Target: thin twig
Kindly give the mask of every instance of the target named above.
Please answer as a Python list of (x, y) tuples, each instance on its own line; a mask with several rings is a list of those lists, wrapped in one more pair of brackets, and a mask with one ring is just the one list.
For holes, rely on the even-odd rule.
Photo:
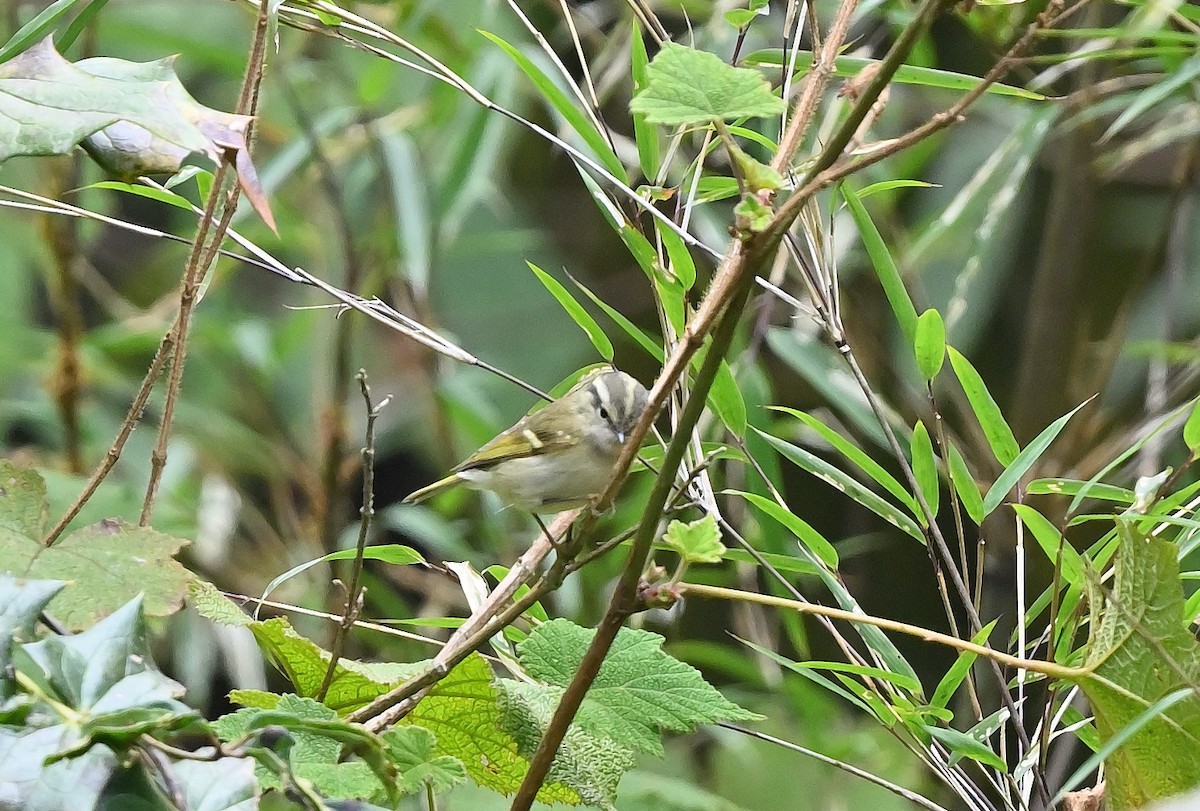
[(330, 660), (316, 697), (317, 701), (323, 701), (331, 684), (349, 632), (359, 618), (362, 606), (362, 595), (360, 591), (360, 579), (363, 566), (363, 555), (369, 536), (371, 523), (374, 516), (374, 479), (376, 422), (380, 413), (390, 400), (390, 394), (377, 405), (373, 404), (365, 370), (360, 369), (356, 375), (366, 410), (365, 442), (361, 452), (362, 464), (362, 505), (360, 509), (359, 530), (350, 578), (346, 586), (346, 604), (342, 619), (335, 630), (330, 650)]
[[(139, 523), (144, 526), (149, 524), (167, 456), (167, 447), (173, 421), (174, 411), (181, 392), (188, 333), (201, 282), (219, 255), (219, 249), (234, 214), (239, 193), (237, 182), (226, 182), (232, 172), (231, 153), (225, 152), (221, 157), (209, 196), (186, 263), (180, 290), (179, 309), (175, 324), (171, 366), (156, 445), (151, 454), (151, 470)], [(268, 34), (269, 10), (264, 3), (259, 10), (254, 36), (237, 108), (237, 114), (253, 116), (257, 109), (259, 88), (262, 80)], [(244, 149), (250, 149), (252, 132), (249, 124)], [(219, 223), (212, 227), (220, 210)]]
[(683, 583), (678, 586), (679, 597), (694, 597), (743, 601), (793, 610), (802, 614), (811, 614), (854, 623), (860, 623), (904, 634), (978, 656), (1007, 666), (1036, 672), (1053, 678), (1075, 680), (1090, 675), (1090, 669), (1065, 666), (1053, 662), (1021, 658), (950, 635), (902, 622), (815, 604), (757, 593), (693, 583)]

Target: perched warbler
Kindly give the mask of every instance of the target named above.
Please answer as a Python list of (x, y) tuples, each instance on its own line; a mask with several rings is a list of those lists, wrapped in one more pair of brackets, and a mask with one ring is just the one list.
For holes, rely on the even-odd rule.
[(561, 511), (583, 506), (598, 495), (608, 482), (626, 439), (647, 407), (647, 390), (630, 375), (606, 368), (590, 373), (559, 399), (526, 416), (473, 453), (448, 476), (409, 495), (403, 503), (418, 503), (456, 485), (494, 492), (506, 504), (532, 513)]

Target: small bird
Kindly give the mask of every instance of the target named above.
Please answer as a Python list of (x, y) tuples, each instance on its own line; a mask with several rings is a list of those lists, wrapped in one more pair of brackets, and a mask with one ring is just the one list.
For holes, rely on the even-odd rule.
[(504, 504), (532, 513), (564, 511), (586, 505), (601, 492), (609, 480), (624, 443), (645, 410), (648, 398), (647, 390), (631, 376), (610, 368), (588, 374), (561, 398), (528, 415), (487, 443), (455, 468), (450, 475), (407, 496), (403, 503), (418, 503), (459, 484), (496, 493)]

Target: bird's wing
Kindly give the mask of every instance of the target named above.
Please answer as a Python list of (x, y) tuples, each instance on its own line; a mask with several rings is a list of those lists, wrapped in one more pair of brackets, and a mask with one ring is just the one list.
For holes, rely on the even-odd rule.
[(508, 460), (551, 453), (574, 446), (577, 440), (571, 433), (563, 431), (550, 431), (530, 429), (524, 419), (490, 441), (453, 469), (457, 472), (472, 469), (486, 469)]

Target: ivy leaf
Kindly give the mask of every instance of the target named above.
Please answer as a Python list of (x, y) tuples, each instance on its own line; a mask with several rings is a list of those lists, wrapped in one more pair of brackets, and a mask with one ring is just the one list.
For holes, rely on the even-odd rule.
[(251, 117), (206, 108), (189, 95), (173, 69), (173, 58), (146, 63), (99, 57), (71, 63), (60, 56), (49, 37), (0, 66), (0, 162), (15, 155), (62, 155), (80, 143), (100, 165), (126, 180), (152, 173), (175, 173), (189, 156), (198, 152), (217, 163), (227, 149), (234, 151), (239, 183), (260, 215), (274, 230), (274, 221), (244, 140)]
[(51, 602), (49, 609), (66, 627), (73, 630), (85, 628), (111, 613), (137, 595), (143, 595), (144, 609), (150, 616), (167, 616), (181, 608), (191, 574), (173, 557), (188, 541), (160, 533), (151, 528), (134, 526), (118, 520), (105, 520), (74, 532), (51, 547), (44, 547), (40, 540), (0, 527), (0, 571), (31, 578), (69, 581), (69, 585)]
[(18, 581), (8, 576), (0, 575), (0, 702), (12, 696), (14, 691), (10, 667), (13, 645), (34, 638), (34, 626), (40, 613), (65, 584), (58, 581)]
[[(1115, 811), (1143, 807), (1200, 785), (1200, 698), (1190, 691), (1200, 679), (1200, 645), (1183, 623), (1184, 601), (1180, 585), (1176, 545), (1135, 529), (1131, 523), (1117, 522), (1119, 539), (1113, 590), (1104, 595), (1094, 578), (1089, 579), (1089, 604), (1093, 607), (1092, 630), (1085, 665), (1089, 673), (1077, 680), (1093, 710), (1101, 744), (1117, 739), (1127, 725), (1140, 724), (1139, 728), (1112, 751), (1105, 760), (1108, 802)], [(1145, 711), (1159, 703), (1161, 712), (1147, 720)], [(1187, 691), (1182, 700), (1163, 701), (1179, 690)]]
[(767, 81), (755, 70), (731, 67), (714, 54), (668, 42), (647, 66), (647, 85), (631, 101), (631, 111), (645, 116), (647, 122), (674, 126), (747, 117), (766, 117), (781, 114), (785, 108), (784, 102), (773, 94)]
[[(636, 751), (662, 753), (661, 731), (687, 731), (702, 723), (758, 719), (757, 715), (729, 702), (692, 667), (662, 652), (663, 637), (646, 631), (624, 628), (619, 633), (584, 701), (579, 721), (581, 727)], [(582, 627), (561, 618), (539, 626), (518, 647), (519, 659), (529, 675), (552, 686), (564, 688), (570, 683), (595, 632)]]
[(435, 755), (436, 739), (431, 732), (421, 727), (409, 725), (392, 729), (382, 736), (389, 758), (400, 771), (399, 781), (402, 794), (414, 793), (428, 785), (436, 792), (443, 792), (467, 780), (467, 772), (462, 762), (451, 755)]
[(696, 563), (705, 564), (718, 563), (723, 559), (727, 549), (720, 541), (721, 535), (720, 530), (712, 515), (707, 514), (701, 518), (688, 524), (675, 520), (668, 525), (663, 541), (666, 546), (677, 553), (689, 564)]

